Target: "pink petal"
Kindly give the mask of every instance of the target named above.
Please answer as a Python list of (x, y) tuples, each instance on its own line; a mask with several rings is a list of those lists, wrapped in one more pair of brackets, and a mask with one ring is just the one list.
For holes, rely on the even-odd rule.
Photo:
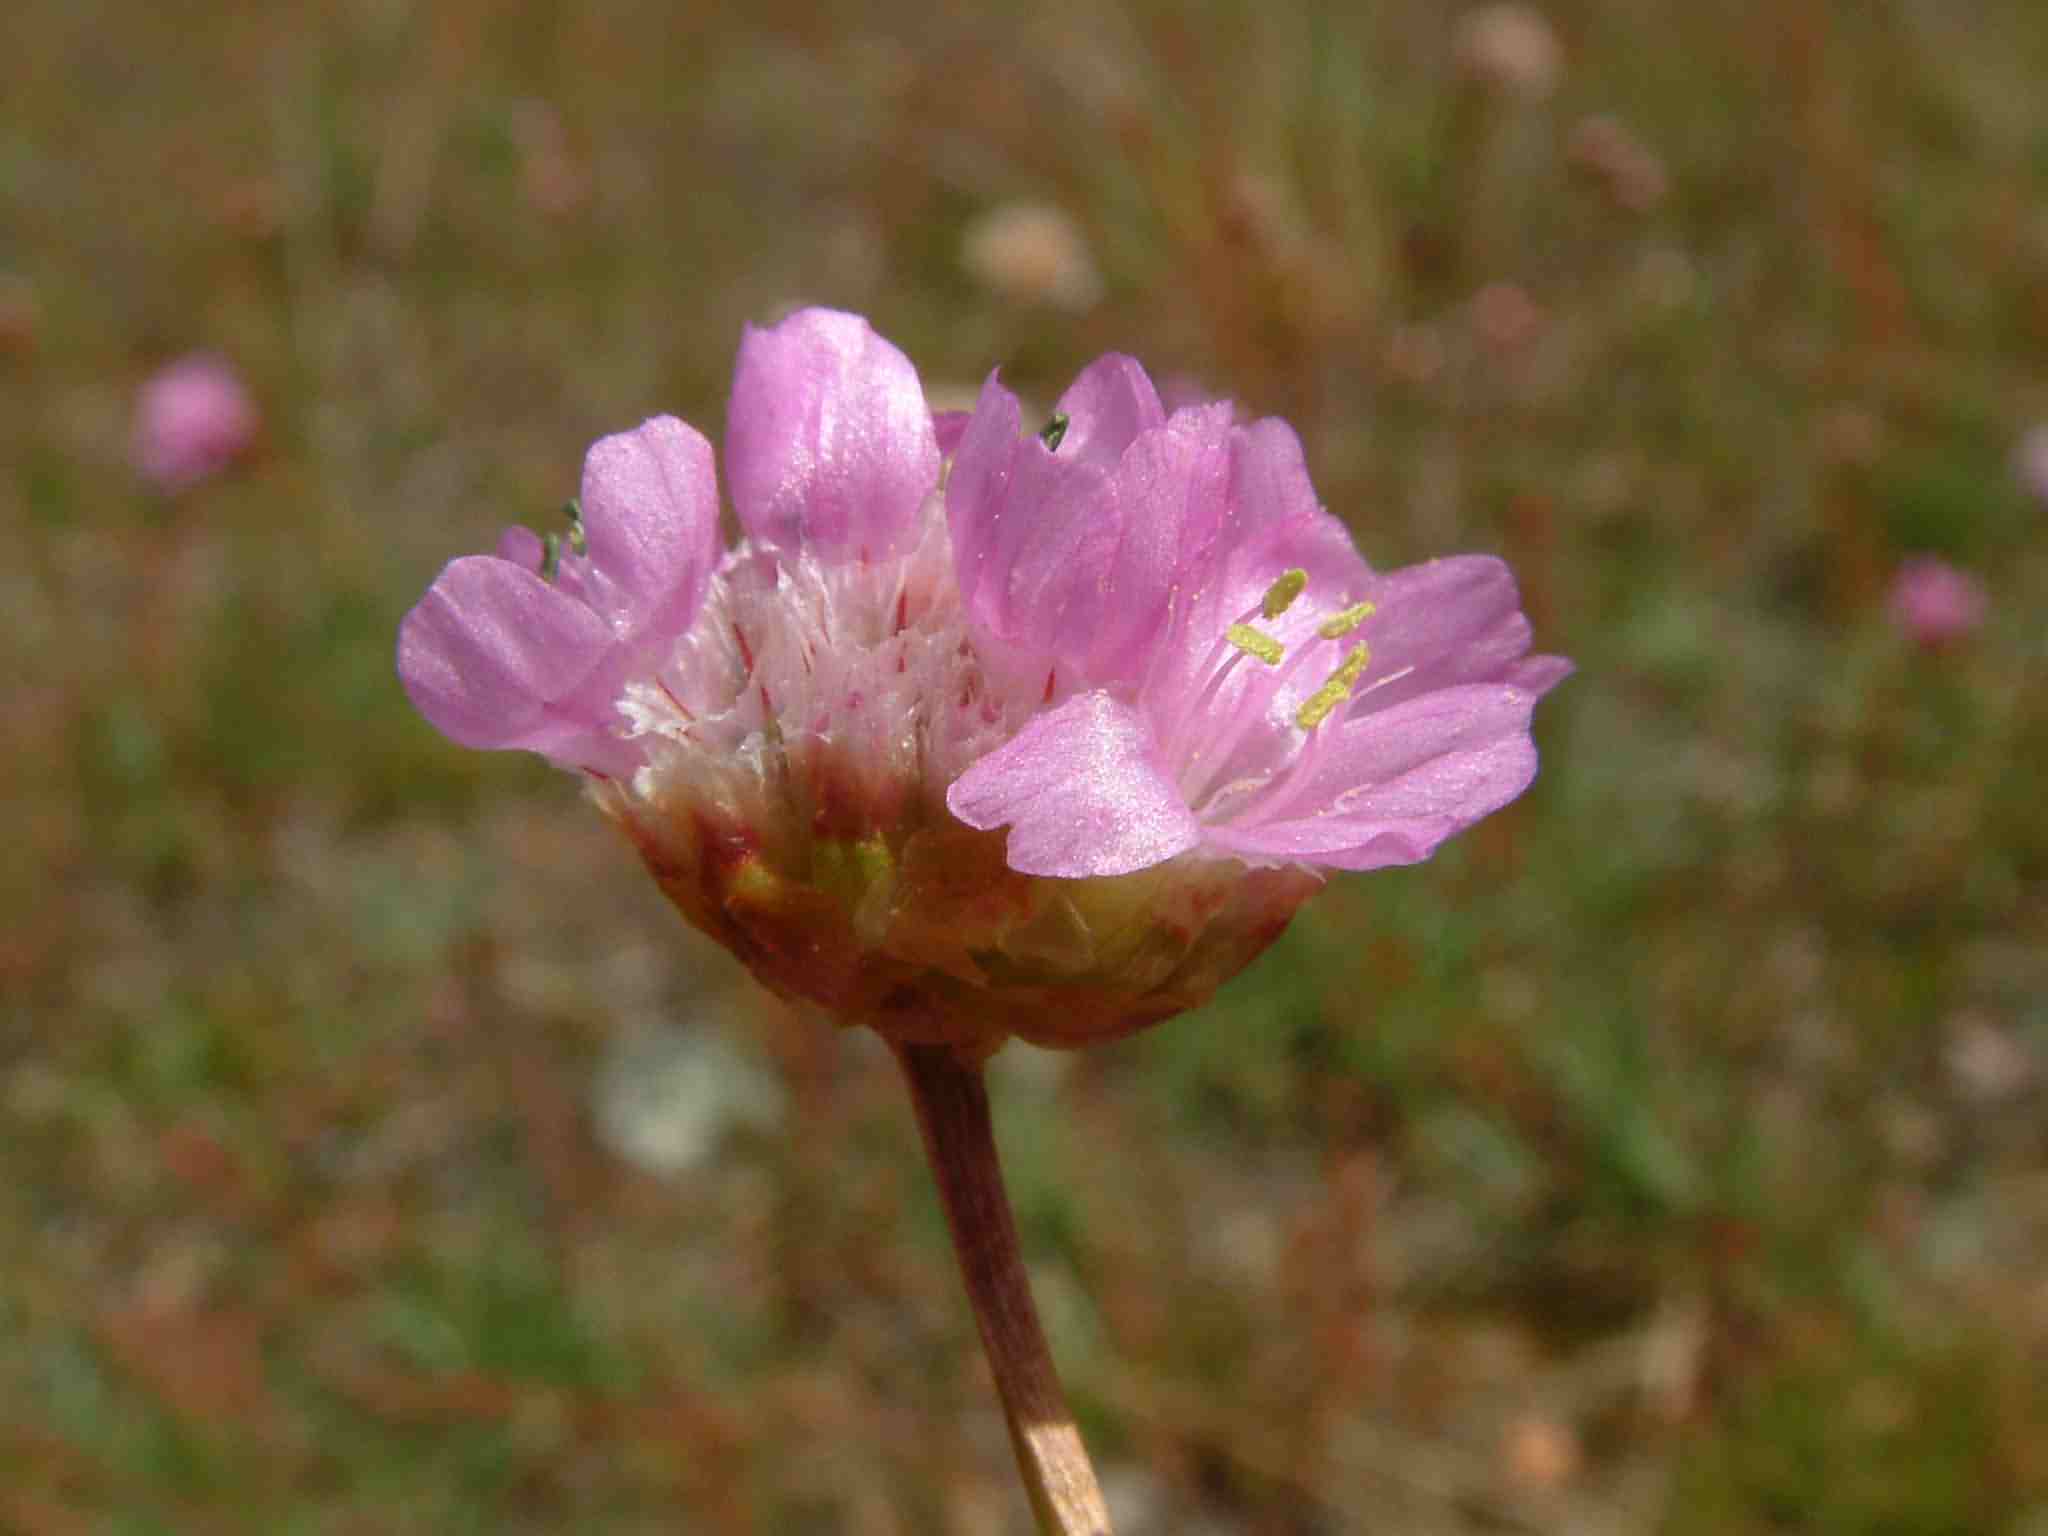
[(1050, 452), (1039, 438), (1021, 433), (1021, 407), (992, 372), (954, 459), (946, 494), (956, 574), (969, 611), (985, 638), (1013, 653), (988, 658), (1024, 670), (1061, 661), (1075, 667), (1089, 648), (1093, 609), (1084, 590), (1113, 554), (1118, 528), (1108, 505), (1109, 478), (1096, 467)]
[(948, 806), (964, 823), (983, 830), (1008, 825), (1007, 863), (1021, 873), (1070, 878), (1124, 874), (1156, 864), (1197, 845), (1201, 830), (1162, 765), (1149, 729), (1136, 711), (1101, 692), (1083, 693), (1030, 720), (1014, 738), (970, 767), (948, 790)]
[(1057, 452), (1062, 459), (1091, 464), (1104, 471), (1113, 470), (1127, 448), (1142, 433), (1164, 425), (1167, 418), (1157, 392), (1142, 366), (1129, 356), (1108, 353), (1087, 366), (1056, 404), (1055, 412), (1068, 418)]
[(1460, 684), (1496, 680), (1538, 685), (1536, 692), (1555, 685), (1570, 669), (1555, 658), (1526, 658), (1531, 635), (1510, 568), (1491, 556), (1459, 556), (1408, 567), (1374, 578), (1365, 592), (1377, 609), (1356, 634), (1371, 647), (1372, 664), (1358, 688), (1353, 713), (1377, 712), (1430, 691)]
[(1163, 428), (1140, 436), (1124, 454), (1113, 479), (1110, 509), (1117, 540), (1100, 558), (1070, 575), (1074, 599), (1070, 623), (1080, 625), (1090, 638), (1086, 677), (1089, 682), (1140, 682), (1215, 559), (1227, 516), (1230, 460), (1230, 409), (1227, 404), (1182, 411)]
[(1297, 864), (1354, 871), (1362, 871), (1424, 862), (1442, 842), (1460, 830), (1462, 824), (1448, 822), (1386, 824), (1334, 818), (1322, 820), (1284, 822), (1248, 829), (1228, 829), (1209, 834), (1205, 845), (1255, 865)]
[(1080, 685), (1135, 681), (1144, 676), (1170, 619), (1193, 599), (1203, 561), (1224, 521), (1228, 467), (1228, 405), (1184, 412), (1168, 421), (1142, 368), (1113, 354), (1089, 366), (1061, 400), (1059, 411), (1070, 418), (1056, 450), (1022, 427), (1018, 400), (991, 374), (954, 461), (946, 497), (959, 578), (972, 615), (989, 637), (1045, 662)]
[(1509, 668), (1504, 679), (1511, 685), (1541, 697), (1575, 671), (1573, 663), (1564, 657), (1544, 655), (1526, 657)]
[(764, 542), (789, 547), (804, 545), (830, 556), (883, 558), (900, 550), (914, 524), (918, 506), (936, 486), (941, 454), (917, 373), (907, 358), (855, 315), (809, 308), (766, 330), (748, 329), (741, 345), (729, 413), (725, 457), (735, 508), (748, 533)]
[(580, 500), (590, 567), (598, 579), (584, 583), (587, 594), (623, 634), (655, 627), (683, 628), (695, 617), (719, 553), (718, 496), (712, 448), (702, 435), (672, 416), (657, 416), (632, 431), (602, 438), (588, 450), (583, 469)]
[(1008, 556), (999, 554), (1008, 533), (1007, 501), (1021, 430), (1021, 407), (1015, 395), (1001, 384), (998, 373), (991, 371), (956, 446), (946, 488), (946, 507), (958, 583), (973, 615), (1000, 634), (1002, 627), (998, 608), (1007, 585)]
[(468, 556), (451, 562), (400, 625), (397, 668), (408, 697), (432, 725), (458, 744), (478, 748), (524, 748), (551, 753), (575, 737), (603, 728), (603, 702), (579, 698), (579, 691), (604, 660), (613, 642), (609, 626), (588, 608), (550, 586), (534, 572), (490, 556)]
[(1331, 610), (1344, 607), (1361, 595), (1370, 572), (1343, 523), (1323, 508), (1311, 482), (1301, 442), (1288, 424), (1276, 418), (1264, 418), (1234, 432), (1229, 522), (1225, 537), (1233, 549), (1232, 569), (1243, 572), (1244, 585), (1261, 592), (1283, 570), (1302, 567), (1310, 578), (1304, 597), (1309, 603), (1326, 602)]
[(497, 558), (537, 573), (541, 570), (545, 557), (545, 546), (539, 535), (525, 525), (513, 524), (504, 530), (494, 552)]
[(1538, 759), (1527, 729), (1536, 694), (1495, 683), (1444, 689), (1373, 714), (1327, 723), (1303, 774), (1278, 780), (1232, 823), (1210, 829), (1208, 844), (1249, 858), (1294, 859), (1353, 869), (1419, 861), (1445, 839), (1515, 799), (1534, 778)]
[(934, 434), (942, 457), (950, 456), (956, 451), (972, 417), (972, 413), (964, 410), (941, 410), (933, 412), (932, 419)]
[[(1265, 713), (1280, 685), (1276, 669), (1246, 665), (1234, 667), (1219, 690), (1205, 687), (1218, 664), (1218, 641), (1230, 625), (1255, 608), (1275, 579), (1288, 570), (1304, 570), (1308, 584), (1283, 619), (1254, 618), (1255, 625), (1282, 642), (1291, 656), (1302, 645), (1322, 644), (1333, 667), (1343, 651), (1316, 640), (1316, 625), (1362, 598), (1373, 577), (1342, 523), (1320, 507), (1296, 436), (1282, 421), (1267, 419), (1231, 432), (1230, 490), (1212, 561), (1217, 573), (1192, 573), (1182, 589), (1193, 594), (1147, 686), (1146, 699), (1156, 718), (1175, 718), (1206, 697), (1205, 714)], [(1306, 679), (1310, 690), (1323, 678)]]

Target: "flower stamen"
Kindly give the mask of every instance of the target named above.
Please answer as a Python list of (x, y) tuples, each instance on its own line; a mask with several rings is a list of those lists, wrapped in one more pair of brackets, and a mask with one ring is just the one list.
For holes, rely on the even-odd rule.
[(1323, 639), (1338, 639), (1352, 632), (1376, 611), (1376, 605), (1369, 601), (1361, 601), (1323, 620), (1317, 627), (1317, 634)]
[[(1279, 666), (1286, 654), (1281, 642), (1250, 626), (1254, 616), (1271, 620), (1283, 614), (1306, 587), (1308, 578), (1305, 570), (1295, 569), (1283, 573), (1266, 590), (1258, 604), (1240, 614), (1212, 646), (1195, 675), (1207, 677), (1191, 705), (1182, 713), (1184, 721), (1199, 720), (1231, 675), (1243, 655), (1253, 655), (1269, 666)], [(1182, 746), (1178, 736), (1171, 746), (1172, 755), (1178, 755)]]
[[(1289, 765), (1264, 786), (1264, 794), (1235, 821), (1241, 821), (1255, 812), (1258, 819), (1268, 821), (1281, 819), (1305, 787), (1312, 785), (1314, 771), (1331, 732), (1312, 730), (1303, 746)], [(1415, 669), (1411, 664), (1377, 679), (1355, 696), (1361, 699), (1410, 675)], [(1340, 793), (1332, 808), (1341, 812), (1347, 802), (1347, 796)]]
[(1270, 585), (1263, 596), (1260, 604), (1263, 617), (1269, 621), (1279, 617), (1288, 610), (1309, 584), (1306, 569), (1294, 568), (1285, 572)]
[(1351, 690), (1370, 664), (1370, 648), (1361, 642), (1351, 650), (1326, 682), (1301, 705), (1295, 720), (1303, 731), (1312, 731), (1340, 705), (1350, 697)]
[(1285, 648), (1278, 640), (1244, 623), (1233, 623), (1226, 628), (1225, 641), (1238, 652), (1250, 655), (1269, 666), (1278, 666), (1285, 654)]
[[(1249, 626), (1250, 613), (1226, 630), (1208, 665), (1225, 645), (1233, 649), (1221, 667), (1216, 667), (1186, 713), (1187, 720), (1202, 719), (1243, 654), (1250, 654), (1279, 669), (1275, 686), (1283, 685), (1318, 647), (1306, 635), (1289, 656), (1283, 643)], [(1209, 788), (1255, 722), (1242, 714), (1220, 738), (1197, 745), (1188, 756), (1183, 787), (1192, 805), (1203, 803)], [(1276, 578), (1262, 597), (1258, 612), (1269, 619), (1281, 616), (1309, 585), (1305, 570), (1293, 569)], [(1315, 635), (1323, 639), (1338, 638), (1356, 628), (1374, 609), (1370, 603), (1360, 602), (1331, 615), (1317, 625)], [(1305, 712), (1342, 676), (1343, 685), (1313, 717), (1318, 722), (1337, 707), (1368, 663), (1347, 661), (1324, 687), (1301, 707)], [(1182, 743), (1176, 739), (1174, 749), (1177, 755)]]

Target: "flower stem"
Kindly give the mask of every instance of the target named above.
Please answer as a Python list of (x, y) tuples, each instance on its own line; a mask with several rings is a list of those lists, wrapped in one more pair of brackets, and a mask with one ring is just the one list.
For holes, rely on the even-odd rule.
[(895, 1049), (909, 1087), (981, 1337), (1005, 1410), (1017, 1461), (1044, 1536), (1110, 1536), (1111, 1528), (1100, 1488), (1063, 1393), (1032, 1301), (1016, 1229), (1002, 1180), (982, 1070), (944, 1046), (897, 1044)]

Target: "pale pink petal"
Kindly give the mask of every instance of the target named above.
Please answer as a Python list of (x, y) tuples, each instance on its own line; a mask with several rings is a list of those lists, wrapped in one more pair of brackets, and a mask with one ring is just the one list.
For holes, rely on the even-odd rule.
[(1111, 482), (1111, 494), (1101, 515), (1115, 531), (1114, 543), (1100, 542), (1101, 556), (1072, 572), (1068, 579), (1073, 597), (1068, 624), (1080, 626), (1089, 638), (1085, 681), (1141, 683), (1214, 565), (1227, 512), (1230, 462), (1229, 407), (1221, 405), (1180, 412), (1161, 429), (1143, 434), (1126, 451)]
[(947, 516), (958, 582), (974, 616), (999, 634), (1001, 630), (997, 609), (1007, 585), (1007, 556), (998, 555), (1011, 531), (1007, 508), (1013, 464), (1021, 432), (1021, 407), (1017, 397), (1001, 383), (997, 372), (990, 372), (954, 450), (945, 493)]
[(1351, 869), (1423, 859), (1439, 842), (1516, 798), (1533, 779), (1538, 760), (1527, 730), (1536, 694), (1495, 683), (1443, 689), (1375, 714), (1325, 723), (1302, 765), (1279, 777), (1228, 824), (1210, 829), (1207, 842), (1244, 857), (1295, 858)]
[(537, 573), (541, 571), (545, 558), (545, 546), (539, 535), (523, 525), (513, 524), (504, 530), (494, 551), (496, 558)]
[[(1320, 645), (1329, 657), (1324, 673), (1341, 658), (1342, 651), (1316, 639), (1317, 624), (1361, 599), (1373, 577), (1342, 524), (1320, 506), (1310, 482), (1298, 439), (1284, 423), (1271, 418), (1232, 431), (1230, 487), (1211, 570), (1191, 570), (1179, 585), (1187, 598), (1148, 678), (1145, 701), (1157, 718), (1185, 718), (1192, 710), (1218, 717), (1265, 713), (1281, 685), (1278, 669), (1250, 664), (1232, 665), (1218, 686), (1211, 678), (1232, 653), (1218, 643), (1231, 624), (1247, 618), (1295, 654), (1303, 645)], [(1266, 618), (1257, 611), (1264, 594), (1283, 572), (1303, 570), (1308, 583), (1283, 618)], [(1297, 688), (1313, 689), (1323, 679), (1296, 671)]]
[(1025, 874), (1074, 878), (1123, 874), (1151, 866), (1197, 845), (1201, 830), (1160, 762), (1156, 745), (1141, 715), (1103, 692), (1082, 693), (1029, 721), (1013, 739), (969, 768), (948, 790), (947, 805), (965, 824), (986, 830), (1008, 825), (1007, 863)]
[(1037, 657), (1079, 686), (1136, 682), (1146, 675), (1162, 635), (1200, 591), (1225, 515), (1229, 457), (1229, 408), (1217, 405), (1165, 418), (1149, 380), (1132, 360), (1111, 355), (1090, 366), (1063, 397), (1057, 413), (1068, 418), (1056, 447), (1022, 428), (1018, 400), (991, 374), (954, 461), (946, 497), (959, 579), (976, 623), (997, 642)]
[(1015, 396), (991, 373), (954, 460), (947, 487), (947, 508), (956, 572), (966, 604), (978, 627), (1022, 668), (1060, 663), (1074, 669), (1088, 652), (1093, 636), (1094, 603), (1088, 591), (1113, 555), (1119, 528), (1109, 504), (1109, 477), (1095, 467), (1050, 451), (1037, 436), (1021, 434), (1021, 410)]
[(1384, 710), (1418, 695), (1457, 684), (1500, 680), (1551, 687), (1570, 670), (1552, 658), (1527, 658), (1531, 633), (1511, 571), (1502, 561), (1485, 555), (1444, 558), (1374, 577), (1365, 594), (1377, 608), (1355, 637), (1371, 646), (1372, 664), (1355, 693), (1354, 713)]
[(753, 538), (788, 548), (806, 546), (829, 558), (880, 558), (898, 552), (911, 534), (918, 506), (936, 486), (941, 454), (917, 373), (908, 359), (855, 315), (809, 308), (766, 330), (749, 328), (741, 344), (727, 424), (726, 463), (735, 510)]
[(603, 727), (602, 706), (578, 693), (605, 659), (613, 639), (608, 625), (587, 607), (554, 589), (534, 572), (491, 556), (469, 556), (452, 561), (400, 624), (397, 669), (406, 692), (420, 713), (445, 735), (465, 747), (551, 750), (572, 736)]
[(1105, 635), (1100, 623), (1105, 575), (1113, 563), (1119, 534), (1109, 479), (1088, 466), (1057, 469), (1041, 444), (1031, 441), (1022, 446), (1014, 463), (1005, 512), (1004, 542), (995, 550), (990, 569), (1001, 585), (992, 584), (987, 603), (975, 610), (995, 635), (1014, 648), (1044, 657), (1078, 679), (1089, 682), (1109, 680), (1095, 675), (1091, 658)]
[(1086, 367), (1056, 404), (1055, 415), (1067, 418), (1056, 452), (1064, 459), (1091, 464), (1104, 471), (1113, 470), (1127, 448), (1142, 433), (1164, 425), (1167, 417), (1155, 388), (1142, 366), (1129, 356), (1108, 353)]
[(933, 431), (942, 457), (948, 457), (955, 453), (972, 417), (972, 412), (964, 410), (940, 410), (933, 412), (932, 419)]
[(1413, 864), (1426, 860), (1439, 845), (1466, 825), (1441, 818), (1433, 822), (1375, 823), (1337, 818), (1267, 824), (1247, 829), (1230, 828), (1210, 833), (1204, 840), (1207, 847), (1257, 865), (1292, 864), (1359, 871)]
[(1300, 441), (1290, 426), (1277, 418), (1264, 418), (1234, 432), (1229, 522), (1224, 537), (1232, 549), (1232, 568), (1246, 587), (1262, 590), (1280, 571), (1302, 567), (1310, 579), (1303, 598), (1312, 605), (1321, 601), (1334, 610), (1357, 600), (1370, 573), (1343, 523), (1323, 508), (1315, 492)]
[(585, 455), (579, 502), (591, 569), (599, 579), (589, 583), (591, 597), (621, 633), (687, 626), (700, 605), (719, 552), (718, 500), (713, 451), (703, 436), (673, 416), (657, 416), (632, 431), (601, 438)]
[(1526, 730), (1534, 696), (1515, 689), (1491, 687), (1456, 689), (1411, 702), (1384, 716), (1333, 727), (1334, 737), (1322, 743), (1311, 773), (1298, 782), (1283, 778), (1263, 797), (1274, 813), (1257, 804), (1236, 822), (1209, 829), (1206, 845), (1254, 861), (1296, 861), (1352, 870), (1421, 861), (1443, 841), (1511, 801), (1527, 787), (1536, 772), (1536, 752)]
[(1539, 696), (1548, 692), (1575, 671), (1574, 664), (1562, 656), (1538, 655), (1523, 658), (1508, 669), (1504, 680), (1511, 685)]

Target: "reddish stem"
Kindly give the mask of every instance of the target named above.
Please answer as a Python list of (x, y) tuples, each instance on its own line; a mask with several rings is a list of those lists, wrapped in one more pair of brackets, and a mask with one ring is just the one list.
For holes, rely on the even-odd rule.
[(1006, 1413), (1017, 1460), (1041, 1528), (1049, 1536), (1112, 1536), (1101, 1491), (1065, 1398), (1033, 1304), (1014, 1221), (1004, 1189), (981, 1065), (967, 1063), (948, 1047), (900, 1044), (895, 1047), (911, 1094), (983, 1345)]

